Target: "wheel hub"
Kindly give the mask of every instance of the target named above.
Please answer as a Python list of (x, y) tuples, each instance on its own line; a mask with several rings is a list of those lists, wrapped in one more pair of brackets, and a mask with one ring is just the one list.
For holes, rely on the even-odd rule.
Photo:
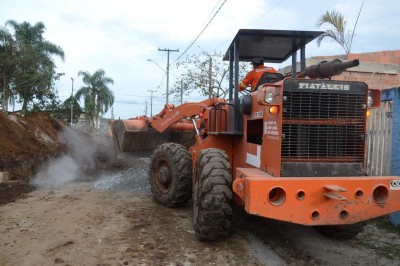
[(167, 186), (170, 181), (171, 177), (170, 179), (170, 172), (168, 167), (164, 166), (160, 168), (159, 175), (159, 179), (160, 183), (164, 186)]

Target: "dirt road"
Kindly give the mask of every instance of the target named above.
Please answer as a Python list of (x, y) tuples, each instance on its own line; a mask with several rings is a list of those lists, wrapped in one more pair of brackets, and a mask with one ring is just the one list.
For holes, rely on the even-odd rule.
[(310, 228), (251, 217), (239, 210), (235, 210), (232, 234), (227, 240), (216, 242), (199, 242), (194, 234), (192, 222), (192, 213), (190, 202), (185, 208), (167, 209), (154, 202), (145, 181), (147, 169), (145, 162), (124, 172), (102, 177), (94, 182), (77, 182), (55, 188), (44, 188), (33, 191), (26, 197), (0, 207), (0, 265), (188, 265), (400, 265), (400, 234), (398, 230), (388, 229), (382, 220), (376, 220), (368, 224), (364, 233), (349, 241), (342, 241), (325, 238)]

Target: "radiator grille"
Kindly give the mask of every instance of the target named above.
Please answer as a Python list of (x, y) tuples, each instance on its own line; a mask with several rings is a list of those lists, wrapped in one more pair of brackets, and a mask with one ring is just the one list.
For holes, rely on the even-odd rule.
[(320, 89), (299, 89), (298, 83), (291, 81), (293, 83), (285, 84), (284, 89), (282, 137), (282, 148), (281, 152), (283, 162), (363, 162), (364, 152), (365, 108), (367, 88), (364, 83), (356, 83), (357, 86), (348, 85), (348, 90)]
[(361, 108), (365, 101), (365, 95), (340, 94), (319, 92), (285, 92), (286, 100), (284, 103), (284, 118), (325, 119), (360, 119), (362, 120), (365, 114), (365, 109)]
[(284, 124), (283, 126), (284, 138), (282, 142), (282, 158), (288, 161), (295, 161), (295, 159), (300, 159), (303, 161), (320, 161), (324, 159), (330, 159), (334, 161), (343, 161), (347, 162), (351, 161), (356, 162), (363, 160), (363, 125), (308, 125)]

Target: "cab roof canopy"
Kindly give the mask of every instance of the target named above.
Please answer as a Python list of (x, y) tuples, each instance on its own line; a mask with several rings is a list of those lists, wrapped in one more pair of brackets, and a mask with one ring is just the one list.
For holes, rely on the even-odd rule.
[(288, 59), (295, 52), (300, 49), (304, 50), (305, 45), (310, 42), (324, 32), (320, 31), (303, 31), (281, 30), (270, 30), (248, 29), (240, 29), (233, 40), (223, 59), (226, 60), (230, 60), (230, 50), (233, 56), (235, 42), (237, 46), (239, 57), (239, 61), (251, 61), (253, 57), (262, 57), (265, 62), (276, 63), (280, 63)]

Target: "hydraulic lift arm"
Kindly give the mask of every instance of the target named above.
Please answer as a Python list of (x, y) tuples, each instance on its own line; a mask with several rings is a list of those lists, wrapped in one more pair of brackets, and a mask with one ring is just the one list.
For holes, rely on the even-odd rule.
[(148, 122), (149, 125), (156, 130), (161, 133), (177, 122), (182, 119), (187, 118), (191, 119), (198, 115), (205, 112), (206, 108), (212, 106), (216, 105), (218, 103), (225, 102), (225, 99), (211, 98), (198, 103), (187, 103), (180, 105), (176, 107), (171, 104), (166, 104), (165, 108), (158, 114), (152, 118), (149, 119)]

